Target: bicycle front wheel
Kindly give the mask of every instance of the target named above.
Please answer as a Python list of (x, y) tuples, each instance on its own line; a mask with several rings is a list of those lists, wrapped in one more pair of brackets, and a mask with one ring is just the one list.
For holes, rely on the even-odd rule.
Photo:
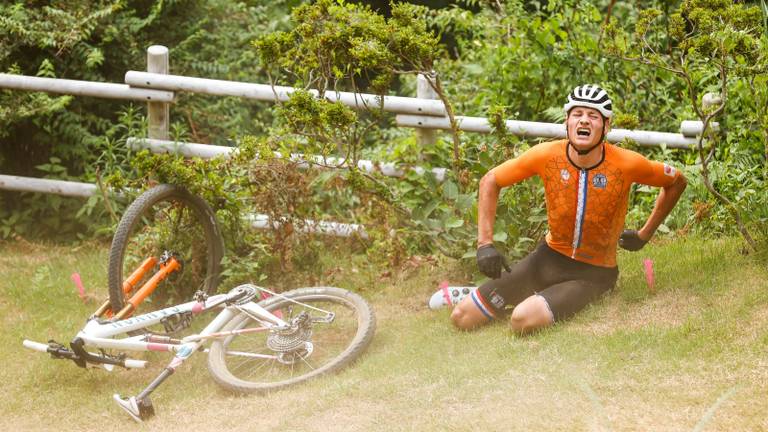
[[(239, 393), (247, 393), (269, 391), (300, 383), (317, 376), (339, 370), (358, 358), (371, 342), (375, 331), (375, 316), (369, 304), (359, 295), (339, 288), (329, 287), (314, 287), (297, 289), (271, 297), (258, 304), (289, 323), (302, 314), (313, 322), (309, 331), (290, 335), (277, 335), (273, 332), (255, 332), (225, 337), (213, 343), (209, 351), (208, 366), (215, 381), (226, 389)], [(222, 331), (228, 331), (259, 327), (261, 324), (242, 312), (230, 321)], [(333, 320), (329, 322), (323, 320), (327, 312), (333, 312)]]
[[(198, 289), (213, 294), (219, 282), (220, 264), (224, 250), (223, 241), (213, 210), (203, 199), (190, 193), (184, 188), (166, 184), (161, 184), (146, 191), (129, 206), (119, 223), (111, 245), (108, 268), (108, 284), (111, 307), (115, 313), (123, 307), (125, 300), (123, 285), (126, 277), (139, 267), (144, 260), (150, 257), (158, 258), (165, 253), (170, 253), (181, 262), (181, 271), (169, 275), (146, 301), (152, 302), (151, 309), (163, 308), (170, 301), (189, 300)], [(154, 272), (149, 270), (146, 280)]]

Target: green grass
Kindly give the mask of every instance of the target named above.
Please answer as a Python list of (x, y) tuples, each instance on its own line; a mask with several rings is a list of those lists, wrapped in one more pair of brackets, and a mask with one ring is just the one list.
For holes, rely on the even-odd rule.
[[(240, 430), (329, 430), (444, 431), (495, 430), (768, 430), (768, 359), (768, 299), (766, 262), (741, 254), (738, 239), (701, 240), (691, 238), (653, 244), (637, 254), (620, 253), (621, 277), (615, 290), (573, 319), (529, 337), (516, 337), (500, 322), (471, 333), (454, 330), (448, 320), (449, 311), (427, 311), (424, 301), (447, 274), (456, 283), (467, 282), (459, 266), (450, 262), (415, 259), (389, 275), (359, 256), (331, 256), (323, 265), (316, 282), (358, 290), (371, 301), (378, 315), (378, 331), (371, 347), (351, 369), (278, 393), (240, 397), (221, 391), (209, 377), (203, 355), (194, 358), (155, 394), (158, 417), (140, 428), (148, 430), (176, 430), (180, 421), (189, 428)], [(6, 401), (0, 409), (2, 430), (47, 430), (57, 425), (68, 430), (115, 430), (133, 426), (110, 400), (111, 393), (134, 394), (141, 390), (169, 360), (162, 355), (145, 356), (154, 363), (145, 371), (81, 370), (68, 362), (52, 360), (21, 347), (21, 339), (69, 341), (96, 304), (83, 305), (68, 276), (78, 270), (90, 293), (105, 285), (106, 246), (90, 245), (74, 250), (56, 245), (0, 244), (0, 313), (4, 323), (1, 378)], [(649, 293), (642, 272), (642, 259), (648, 257), (655, 262), (656, 293)]]

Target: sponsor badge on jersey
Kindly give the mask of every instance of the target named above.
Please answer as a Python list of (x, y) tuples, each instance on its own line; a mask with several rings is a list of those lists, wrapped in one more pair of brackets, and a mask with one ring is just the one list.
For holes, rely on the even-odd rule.
[(593, 177), (592, 182), (594, 187), (600, 189), (605, 189), (605, 188), (607, 184), (607, 178), (604, 174), (600, 173), (598, 173)]
[(665, 163), (664, 165), (663, 163), (663, 171), (666, 176), (674, 177), (676, 173), (676, 169), (673, 167)]
[(491, 297), (490, 301), (493, 306), (498, 309), (502, 309), (504, 307), (505, 303), (504, 299), (497, 293), (495, 291), (491, 293)]
[(568, 170), (564, 168), (560, 171), (561, 178), (564, 183), (568, 181), (570, 178), (570, 174)]

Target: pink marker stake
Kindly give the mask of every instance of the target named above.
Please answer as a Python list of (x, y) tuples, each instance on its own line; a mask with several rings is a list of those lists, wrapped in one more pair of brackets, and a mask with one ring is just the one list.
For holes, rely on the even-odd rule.
[(653, 260), (646, 258), (643, 262), (644, 270), (647, 284), (651, 293), (655, 293), (653, 265)]
[[(271, 297), (271, 294), (268, 293), (264, 291), (261, 291), (260, 294), (261, 299), (263, 300), (267, 299)], [(282, 311), (280, 310), (275, 310), (277, 311), (273, 311), (272, 313), (279, 318), (282, 319)]]
[(71, 275), (71, 279), (77, 287), (79, 296), (84, 303), (87, 301), (83, 284), (82, 283), (79, 273), (76, 272)]

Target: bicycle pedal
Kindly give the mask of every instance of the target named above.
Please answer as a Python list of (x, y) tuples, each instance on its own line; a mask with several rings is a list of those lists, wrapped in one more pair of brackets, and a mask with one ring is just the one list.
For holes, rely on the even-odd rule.
[(148, 397), (142, 400), (139, 400), (134, 396), (124, 399), (118, 394), (113, 394), (113, 398), (117, 404), (133, 418), (137, 422), (141, 423), (155, 415), (155, 411), (150, 399)]

